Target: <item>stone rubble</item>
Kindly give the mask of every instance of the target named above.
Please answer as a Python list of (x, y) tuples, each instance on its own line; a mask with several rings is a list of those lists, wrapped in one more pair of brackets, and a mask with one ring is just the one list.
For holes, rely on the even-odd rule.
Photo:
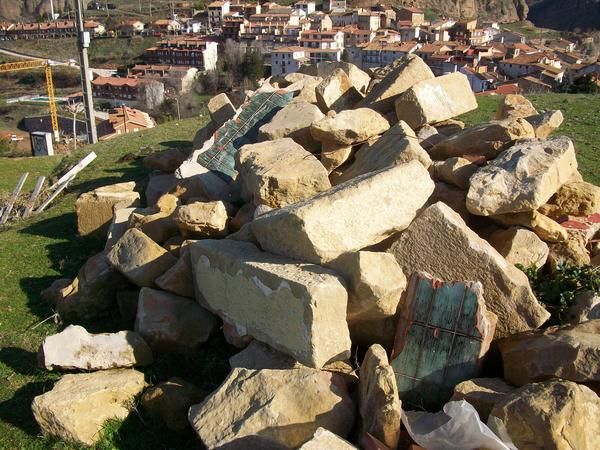
[[(420, 449), (401, 427), (402, 413), (416, 407), (437, 410), (447, 401), (466, 400), (501, 438), (512, 439), (518, 449), (598, 449), (600, 369), (600, 299), (597, 292), (580, 289), (570, 305), (543, 307), (518, 263), (543, 278), (566, 262), (573, 265), (600, 264), (600, 188), (584, 181), (577, 169), (574, 142), (557, 132), (563, 120), (561, 111), (536, 111), (528, 99), (517, 94), (500, 98), (495, 120), (468, 127), (460, 115), (478, 107), (466, 77), (459, 73), (436, 77), (418, 56), (410, 55), (388, 66), (366, 72), (347, 62), (323, 63), (266, 80), (236, 108), (224, 93), (209, 100), (210, 121), (194, 137), (194, 152), (172, 149), (144, 157), (143, 167), (156, 171), (143, 183), (119, 183), (82, 194), (75, 205), (80, 234), (109, 230), (104, 250), (88, 259), (74, 279), (57, 279), (41, 295), (69, 327), (45, 339), (39, 351), (40, 366), (53, 371), (95, 371), (67, 375), (32, 401), (32, 412), (43, 434), (93, 445), (100, 438), (104, 420), (127, 417), (133, 409), (177, 432), (191, 426), (205, 449)], [(90, 334), (80, 325), (103, 317), (121, 318), (121, 332)], [(225, 129), (230, 134), (222, 171), (208, 158), (223, 156), (212, 146)], [(251, 130), (236, 130), (236, 113), (249, 119), (258, 107), (261, 118)], [(131, 368), (146, 365), (153, 385), (145, 390), (144, 375)], [(139, 204), (144, 185), (146, 204)]]

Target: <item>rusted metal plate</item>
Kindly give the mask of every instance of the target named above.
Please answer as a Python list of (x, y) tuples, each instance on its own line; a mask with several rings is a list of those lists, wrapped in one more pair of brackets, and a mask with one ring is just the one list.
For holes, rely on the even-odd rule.
[(400, 397), (405, 408), (410, 409), (438, 410), (450, 399), (455, 385), (462, 381), (478, 376), (482, 356), (487, 352), (492, 339), (497, 319), (494, 314), (486, 310), (480, 282), (459, 281), (447, 282), (435, 279), (424, 273), (414, 273), (411, 278), (405, 302), (401, 310), (392, 354), (391, 363), (395, 373)]

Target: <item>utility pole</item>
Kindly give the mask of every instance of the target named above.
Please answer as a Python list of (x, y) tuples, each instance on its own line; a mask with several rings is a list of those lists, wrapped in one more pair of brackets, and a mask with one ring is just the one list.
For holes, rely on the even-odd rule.
[(76, 20), (78, 35), (78, 45), (80, 60), (80, 64), (82, 84), (83, 97), (85, 108), (88, 137), (88, 143), (93, 144), (98, 142), (91, 85), (88, 55), (87, 50), (90, 40), (89, 32), (84, 32), (84, 24), (81, 4), (81, 0), (76, 0), (76, 4), (77, 20)]
[(51, 21), (53, 21), (55, 20), (55, 16), (54, 5), (53, 0), (50, 0), (51, 17)]

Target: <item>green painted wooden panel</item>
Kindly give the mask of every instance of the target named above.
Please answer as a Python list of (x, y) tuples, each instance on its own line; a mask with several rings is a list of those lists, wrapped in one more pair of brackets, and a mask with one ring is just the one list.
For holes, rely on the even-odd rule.
[(487, 337), (482, 335), (480, 300), (482, 303), (480, 283), (470, 282), (445, 282), (434, 279), (425, 273), (415, 273), (411, 278), (406, 300), (401, 311), (392, 356), (391, 364), (395, 372), (400, 396), (404, 408), (434, 411), (441, 409), (451, 396), (455, 385), (462, 381), (478, 376), (483, 341)]

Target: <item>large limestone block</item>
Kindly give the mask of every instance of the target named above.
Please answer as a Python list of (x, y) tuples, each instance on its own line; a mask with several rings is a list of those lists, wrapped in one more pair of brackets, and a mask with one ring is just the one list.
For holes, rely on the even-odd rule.
[(496, 119), (501, 120), (509, 118), (528, 118), (526, 117), (537, 115), (538, 112), (529, 100), (523, 96), (518, 94), (510, 94), (505, 96), (500, 100), (496, 114)]
[(174, 220), (184, 236), (203, 238), (214, 238), (223, 237), (228, 234), (228, 215), (226, 205), (221, 201), (213, 201), (211, 202), (195, 202), (178, 207), (174, 214)]
[(327, 190), (331, 187), (326, 170), (316, 157), (289, 138), (275, 140), (242, 146), (236, 157), (236, 165), (239, 171), (244, 195), (250, 201), (257, 205), (266, 205), (274, 208), (278, 208), (310, 198), (319, 192)]
[(351, 110), (345, 110), (331, 117), (326, 117), (312, 124), (311, 129), (311, 133), (314, 138), (321, 142), (328, 142), (349, 145), (365, 141), (372, 137), (382, 134), (390, 128), (388, 121), (380, 114), (368, 108), (360, 108)]
[(581, 182), (570, 182), (562, 185), (556, 194), (553, 199), (553, 203), (557, 205), (561, 214), (577, 216), (588, 216), (600, 212), (600, 187), (583, 181)]
[[(317, 105), (316, 87), (323, 81), (323, 78), (319, 76), (311, 76), (297, 73), (285, 75), (287, 81), (291, 75), (298, 76), (302, 75), (302, 80), (303, 85), (296, 97), (295, 96), (291, 103), (305, 102)], [(300, 81), (300, 79), (296, 79), (294, 82)]]
[(567, 381), (546, 381), (548, 382), (528, 384), (517, 390), (495, 405), (489, 419), (500, 420), (518, 450), (592, 450), (600, 448), (600, 398), (589, 388)]
[(367, 73), (360, 69), (355, 65), (347, 62), (339, 61), (334, 62), (321, 62), (316, 65), (316, 75), (319, 77), (326, 77), (330, 75), (338, 69), (343, 70), (349, 78), (352, 84), (359, 92), (364, 93), (370, 84), (371, 78)]
[(470, 111), (476, 109), (478, 105), (466, 76), (458, 72), (418, 82), (401, 95), (395, 102), (395, 109), (398, 120), (404, 120), (410, 127), (414, 129), (428, 123), (438, 122), (446, 120)]
[(499, 230), (491, 235), (489, 241), (492, 246), (510, 263), (514, 265), (519, 264), (526, 268), (533, 266), (539, 269), (545, 264), (548, 257), (549, 251), (548, 245), (539, 238), (535, 233), (524, 228), (514, 227), (505, 230)]
[(140, 197), (139, 193), (134, 191), (135, 187), (135, 182), (125, 182), (101, 187), (89, 192), (81, 194), (76, 201), (75, 206), (77, 221), (78, 233), (83, 236), (99, 231), (106, 232), (113, 216), (113, 210), (115, 209), (139, 206)]
[(307, 150), (316, 151), (321, 147), (312, 137), (310, 131), (310, 127), (312, 123), (323, 118), (325, 116), (317, 106), (306, 102), (296, 102), (287, 105), (276, 113), (272, 120), (268, 123), (260, 127), (258, 136), (260, 141), (269, 140), (274, 140), (284, 138), (290, 138)]
[(254, 439), (263, 439), (274, 442), (291, 449), (297, 448), (312, 437), (318, 427), (323, 427), (342, 437), (346, 437), (352, 429), (355, 413), (353, 404), (342, 375), (307, 368), (289, 370), (262, 370), (234, 369), (220, 387), (202, 403), (191, 407), (188, 416), (190, 423), (208, 450), (225, 447), (229, 445), (233, 448), (264, 448), (251, 445)]
[(436, 203), (428, 208), (415, 219), (408, 229), (404, 231), (388, 251), (394, 255), (406, 274), (411, 274), (416, 271), (425, 271), (442, 280), (477, 280), (483, 284), (483, 293), (487, 307), (498, 316), (496, 337), (503, 337), (517, 332), (539, 327), (551, 316), (539, 303), (532, 292), (526, 275), (508, 262), (486, 241), (477, 236), (451, 208), (442, 203)]
[(457, 157), (451, 157), (444, 161), (434, 162), (433, 170), (435, 179), (452, 185), (464, 190), (468, 190), (470, 183), (470, 178), (479, 168), (478, 166), (465, 158)]
[(315, 265), (306, 264), (262, 252), (250, 243), (228, 240), (217, 241), (205, 240), (191, 245), (191, 252), (196, 288), (209, 308), (247, 334), (293, 357), (298, 361), (310, 367), (320, 367), (332, 360), (344, 360), (349, 357), (350, 341), (346, 320), (347, 294), (342, 280), (334, 272)]
[(359, 320), (374, 320), (387, 318), (395, 315), (401, 297), (407, 286), (407, 281), (402, 269), (392, 255), (386, 253), (362, 251), (343, 254), (327, 265), (345, 278), (349, 295), (348, 301), (347, 316), (348, 321)]
[(433, 159), (442, 160), (453, 157), (459, 157), (469, 155), (482, 156), (488, 159), (493, 159), (502, 151), (514, 143), (516, 139), (527, 138), (535, 138), (535, 133), (533, 127), (524, 119), (509, 119), (501, 121), (496, 121), (480, 124), (463, 130), (444, 140), (437, 144), (430, 150), (430, 154)]
[[(361, 176), (341, 184), (310, 199), (266, 214), (258, 218), (251, 223), (252, 232), (264, 250), (301, 260), (316, 263), (323, 263), (334, 259), (344, 253), (359, 250), (382, 241), (407, 227), (433, 191), (434, 184), (425, 168), (419, 162), (413, 161), (406, 164), (395, 166)], [(410, 195), (400, 195), (404, 192), (410, 192)]]
[(109, 419), (125, 419), (133, 408), (135, 397), (145, 388), (144, 374), (132, 369), (114, 369), (90, 373), (66, 375), (54, 385), (52, 390), (34, 398), (32, 405), (32, 412), (44, 435), (55, 436), (68, 441), (78, 441), (86, 445), (92, 445), (101, 438), (101, 430), (105, 421)]
[(357, 447), (350, 444), (350, 443), (324, 428), (320, 427), (315, 432), (312, 438), (301, 446), (298, 450), (357, 450)]
[(125, 278), (109, 263), (104, 252), (102, 252), (88, 259), (72, 282), (58, 291), (56, 309), (62, 320), (73, 322), (81, 320), (92, 320), (109, 315), (116, 301), (116, 293), (126, 282)]
[(226, 94), (225, 93), (221, 93), (210, 99), (207, 106), (211, 118), (215, 125), (215, 128), (220, 128), (224, 123), (233, 118), (236, 113), (236, 110)]
[(404, 122), (399, 122), (387, 131), (371, 145), (366, 145), (357, 152), (354, 163), (348, 169), (344, 171), (338, 182), (343, 182), (364, 174), (382, 169), (391, 166), (406, 163), (415, 160), (419, 162), (427, 169), (431, 166), (432, 162), (426, 151), (422, 148), (414, 134), (413, 130)]
[(144, 288), (140, 291), (134, 330), (142, 336), (155, 351), (171, 351), (184, 352), (196, 350), (200, 345), (208, 340), (218, 325), (218, 321), (216, 317), (189, 298), (182, 297), (169, 293), (148, 288)]
[(40, 347), (38, 359), (41, 366), (49, 370), (59, 369), (66, 370), (98, 370), (148, 365), (153, 363), (152, 352), (141, 336), (131, 331), (123, 331), (115, 333), (90, 334), (82, 326), (70, 325), (60, 333), (46, 337)]
[(361, 434), (368, 433), (391, 449), (397, 449), (400, 434), (400, 428), (402, 411), (394, 371), (389, 364), (385, 349), (379, 345), (372, 345), (367, 352), (360, 367), (358, 400), (361, 420)]
[(527, 212), (510, 214), (502, 214), (490, 216), (491, 220), (499, 224), (507, 227), (514, 226), (519, 226), (531, 229), (541, 239), (546, 242), (565, 242), (568, 238), (568, 234), (565, 228), (553, 220), (537, 211), (531, 211)]
[(470, 180), (470, 187), (467, 197), (467, 207), (471, 213), (484, 216), (532, 211), (545, 204), (572, 175), (578, 169), (573, 142), (565, 136), (548, 140), (533, 139), (521, 141), (503, 152), (493, 161), (473, 175)]
[(499, 345), (504, 365), (504, 379), (516, 385), (521, 386), (527, 383), (555, 378), (560, 378), (582, 383), (600, 382), (600, 320), (596, 319), (579, 324), (548, 328), (544, 330), (534, 331), (515, 335), (499, 341)]
[(350, 79), (342, 69), (337, 69), (328, 76), (316, 87), (315, 91), (319, 108), (324, 112), (331, 110), (338, 112), (353, 108), (356, 103), (363, 98), (359, 91), (353, 85)]
[(507, 395), (515, 391), (516, 387), (510, 385), (500, 378), (476, 378), (459, 383), (454, 389), (454, 393), (450, 401), (456, 401), (465, 400), (476, 409), (482, 421), (486, 422), (495, 404), (506, 398)]
[(123, 235), (106, 256), (111, 265), (124, 275), (128, 280), (140, 287), (148, 287), (153, 286), (156, 279), (172, 267), (178, 261), (175, 257), (140, 231), (136, 229), (129, 229)]
[(395, 100), (402, 94), (418, 82), (434, 78), (434, 74), (426, 63), (419, 57), (415, 55), (406, 55), (408, 56), (395, 61), (392, 65), (391, 71), (378, 83), (374, 86), (364, 99), (359, 103), (358, 107), (367, 107), (375, 110), (383, 114), (393, 113)]
[(563, 122), (564, 118), (562, 112), (559, 110), (555, 110), (528, 117), (526, 119), (533, 127), (535, 131), (535, 136), (538, 138), (547, 138), (551, 133), (559, 128)]

